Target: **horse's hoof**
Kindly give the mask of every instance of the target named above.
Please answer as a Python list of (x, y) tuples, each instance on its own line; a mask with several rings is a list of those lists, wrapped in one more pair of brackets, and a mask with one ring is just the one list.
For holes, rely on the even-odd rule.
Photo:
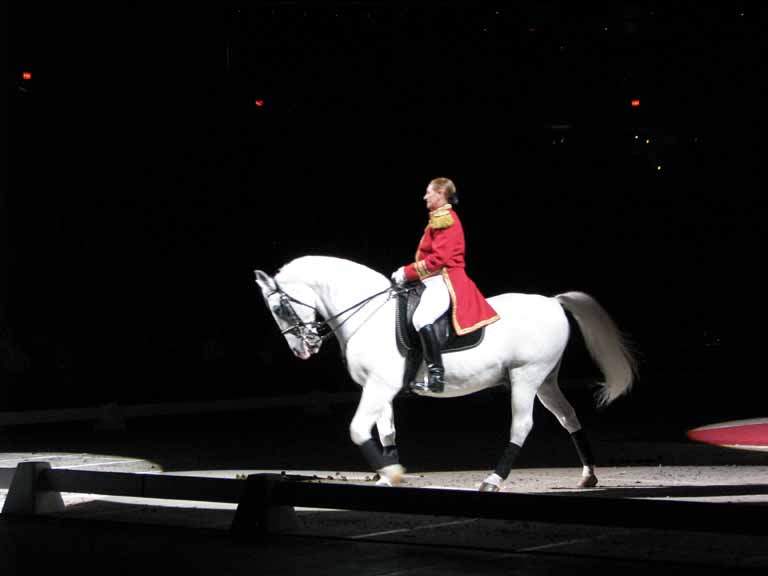
[(379, 470), (382, 477), (382, 479), (386, 479), (391, 485), (396, 485), (400, 484), (402, 480), (405, 473), (405, 470), (403, 466), (399, 464), (393, 464), (386, 466)]
[(375, 485), (377, 486), (392, 487), (392, 483), (386, 476), (382, 476), (376, 481)]
[(483, 482), (480, 488), (480, 492), (499, 492), (500, 490), (499, 486), (496, 485), (491, 483), (486, 482)]
[(582, 477), (578, 484), (578, 488), (592, 488), (597, 486), (598, 482), (597, 475), (591, 474), (586, 476), (582, 476)]

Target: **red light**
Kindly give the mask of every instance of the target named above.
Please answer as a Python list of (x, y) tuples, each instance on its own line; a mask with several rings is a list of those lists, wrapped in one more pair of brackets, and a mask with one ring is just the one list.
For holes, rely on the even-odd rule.
[(631, 107), (636, 108), (640, 106), (640, 100), (638, 99), (634, 99), (632, 100), (631, 101)]
[(31, 80), (32, 78), (32, 74), (31, 72), (25, 71), (26, 72), (22, 72), (22, 79), (25, 80)]
[(264, 101), (259, 99), (258, 100), (254, 100), (256, 101), (254, 102), (257, 107), (261, 107), (264, 105)]

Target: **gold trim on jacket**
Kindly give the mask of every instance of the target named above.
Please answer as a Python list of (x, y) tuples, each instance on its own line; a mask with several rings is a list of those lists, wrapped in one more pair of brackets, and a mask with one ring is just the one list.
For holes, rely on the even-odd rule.
[(414, 263), (414, 267), (419, 276), (420, 280), (422, 280), (434, 274), (436, 274), (429, 271), (426, 265), (425, 260), (419, 260)]
[(492, 323), (500, 319), (500, 315), (496, 314), (489, 318), (466, 328), (460, 328), (456, 315), (457, 306), (456, 303), (457, 299), (446, 268), (442, 268), (442, 275), (449, 291), (452, 302), (451, 304), (452, 312), (452, 321), (455, 332), (459, 335), (464, 335), (472, 332), (482, 327)]
[(447, 228), (453, 225), (455, 221), (451, 213), (452, 204), (446, 204), (429, 213), (430, 214), (428, 227), (435, 229), (442, 229)]

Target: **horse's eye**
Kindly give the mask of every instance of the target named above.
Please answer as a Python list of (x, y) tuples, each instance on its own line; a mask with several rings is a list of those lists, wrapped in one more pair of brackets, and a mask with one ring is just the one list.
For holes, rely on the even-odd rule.
[(287, 300), (281, 298), (280, 302), (276, 304), (271, 307), (272, 312), (279, 318), (283, 319), (287, 319), (291, 318), (293, 314), (292, 309), (290, 305)]

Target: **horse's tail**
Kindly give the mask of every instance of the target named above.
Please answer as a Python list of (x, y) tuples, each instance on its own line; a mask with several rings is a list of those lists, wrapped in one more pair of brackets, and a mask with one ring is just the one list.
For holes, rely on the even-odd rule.
[(600, 383), (601, 387), (597, 395), (598, 406), (607, 405), (630, 390), (636, 374), (636, 362), (625, 339), (608, 313), (593, 297), (581, 292), (567, 292), (554, 297), (576, 320), (582, 333), (587, 349), (603, 374), (605, 381)]

